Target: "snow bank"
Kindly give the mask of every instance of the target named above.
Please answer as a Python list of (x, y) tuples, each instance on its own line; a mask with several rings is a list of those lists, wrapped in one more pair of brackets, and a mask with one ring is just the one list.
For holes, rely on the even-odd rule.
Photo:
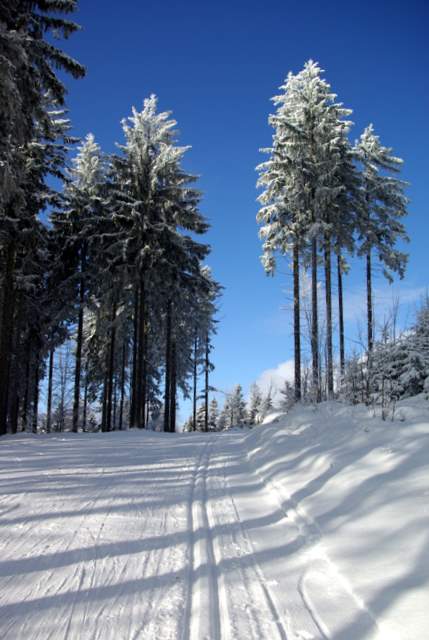
[[(389, 640), (426, 640), (429, 636), (429, 403), (422, 395), (398, 403), (395, 422), (383, 422), (364, 406), (351, 407), (332, 402), (320, 405), (316, 410), (312, 407), (298, 407), (285, 417), (274, 416), (271, 423), (255, 429), (245, 438), (250, 461), (269, 489), (274, 493), (287, 516), (301, 522), (309, 556), (324, 557), (359, 603), (362, 609), (377, 621), (381, 636)], [(317, 598), (324, 598), (323, 591), (331, 589), (334, 581), (323, 578), (324, 567), (307, 577)], [(326, 613), (327, 603), (320, 602)], [(337, 613), (342, 604), (337, 601)]]

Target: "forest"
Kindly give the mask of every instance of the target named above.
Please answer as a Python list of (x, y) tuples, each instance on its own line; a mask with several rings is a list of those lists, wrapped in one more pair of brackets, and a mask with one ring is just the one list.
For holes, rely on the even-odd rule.
[[(211, 248), (201, 240), (209, 225), (199, 209), (201, 196), (194, 176), (185, 173), (181, 162), (188, 148), (177, 144), (176, 123), (168, 112), (159, 112), (154, 94), (145, 100), (141, 111), (135, 110), (122, 120), (123, 138), (113, 156), (104, 154), (91, 133), (81, 142), (70, 136), (71, 124), (66, 113), (64, 75), (84, 77), (85, 68), (53, 44), (53, 36), (67, 38), (79, 28), (69, 17), (77, 7), (74, 0), (41, 0), (37, 2), (1, 3), (1, 101), (0, 302), (0, 434), (22, 430), (100, 430), (107, 431), (161, 422), (164, 431), (175, 431), (177, 390), (188, 397), (195, 385), (197, 367), (205, 369), (207, 404), (211, 341), (215, 326), (214, 316), (220, 288), (205, 263)], [(40, 389), (46, 390), (46, 411), (40, 412)], [(72, 148), (74, 153), (71, 166), (67, 157)]]
[[(399, 328), (398, 315), (399, 300), (393, 301), (392, 309), (376, 322), (374, 315), (373, 274), (376, 267), (391, 284), (395, 276), (404, 279), (408, 258), (403, 246), (409, 241), (404, 222), (408, 209), (407, 184), (400, 176), (403, 160), (395, 156), (391, 148), (383, 145), (372, 124), (368, 125), (355, 143), (351, 142), (351, 111), (338, 101), (318, 64), (310, 59), (297, 75), (290, 72), (278, 95), (272, 99), (278, 110), (268, 119), (274, 130), (272, 147), (263, 150), (270, 158), (258, 166), (261, 207), (257, 215), (263, 247), (262, 263), (268, 275), (275, 273), (279, 256), (287, 256), (293, 266), (294, 388), (289, 390), (290, 401), (306, 400), (312, 402), (337, 398), (381, 407), (382, 416), (386, 418), (399, 399), (415, 395), (429, 388), (429, 298), (425, 294), (411, 326)], [(366, 335), (360, 336), (358, 348), (346, 351), (345, 338), (343, 283), (353, 258), (363, 261), (366, 292)], [(310, 342), (310, 363), (302, 363), (303, 337)], [(334, 308), (336, 312), (338, 358), (334, 349)]]
[[(105, 154), (91, 133), (81, 140), (74, 137), (67, 110), (65, 77), (82, 78), (86, 69), (56, 45), (59, 38), (68, 39), (80, 27), (70, 19), (76, 8), (75, 0), (42, 0), (35, 2), (1, 3), (0, 181), (0, 434), (22, 431), (104, 431), (149, 426), (169, 432), (176, 430), (179, 397), (189, 400), (193, 410), (183, 429), (204, 431), (260, 421), (272, 406), (272, 398), (254, 386), (247, 400), (240, 385), (228, 394), (221, 412), (210, 379), (213, 346), (221, 288), (207, 263), (211, 250), (204, 238), (210, 225), (200, 208), (202, 196), (196, 177), (184, 170), (184, 156), (190, 147), (178, 145), (177, 123), (169, 112), (159, 111), (157, 96), (151, 95), (122, 119), (122, 136), (113, 154)], [(334, 398), (382, 406), (383, 416), (398, 399), (424, 390), (429, 370), (429, 301), (424, 300), (412, 326), (399, 331), (394, 313), (382, 328), (374, 321), (373, 268), (380, 269), (389, 282), (406, 272), (407, 183), (399, 176), (403, 162), (383, 143), (371, 123), (353, 144), (351, 110), (338, 101), (319, 64), (310, 59), (299, 73), (290, 72), (273, 101), (277, 111), (268, 118), (274, 132), (267, 159), (258, 166), (259, 210), (256, 216), (263, 250), (262, 265), (267, 275), (274, 275), (279, 259), (286, 258), (293, 275), (294, 380), (285, 382), (283, 408), (299, 401), (315, 403)], [(358, 258), (364, 266), (366, 293), (366, 335), (358, 349), (345, 349), (344, 279)]]

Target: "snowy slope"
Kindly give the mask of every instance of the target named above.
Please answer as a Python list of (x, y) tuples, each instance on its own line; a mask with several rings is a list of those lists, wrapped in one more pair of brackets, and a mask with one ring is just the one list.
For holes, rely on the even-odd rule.
[[(288, 416), (253, 432), (247, 442), (253, 464), (290, 519), (302, 529), (302, 565), (298, 570), (301, 595), (328, 638), (367, 638), (372, 619), (377, 621), (377, 638), (423, 640), (429, 638), (429, 402), (420, 396), (399, 403), (394, 422), (385, 422), (373, 417), (373, 412), (361, 406), (353, 407), (326, 402), (316, 410), (308, 407), (296, 409)], [(294, 561), (288, 556), (287, 563)]]
[(369, 418), (365, 409), (326, 404), (316, 410), (304, 407), (272, 423), (247, 431), (238, 430), (230, 433), (173, 435), (138, 432), (84, 435), (18, 436), (0, 440), (0, 638), (13, 640), (81, 639), (126, 640), (314, 640), (427, 639), (429, 626), (429, 508), (429, 403), (420, 398), (401, 404), (404, 422), (384, 423)]

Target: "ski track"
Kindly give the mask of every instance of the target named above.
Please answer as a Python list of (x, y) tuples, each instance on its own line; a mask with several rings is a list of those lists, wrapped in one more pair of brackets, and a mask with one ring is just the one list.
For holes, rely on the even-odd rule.
[[(218, 470), (212, 468), (211, 479), (212, 489), (223, 498), (208, 503), (213, 525), (225, 531), (215, 545), (218, 564), (223, 564), (227, 547), (235, 549), (234, 572), (230, 571), (223, 574), (223, 617), (225, 621), (225, 628), (224, 638), (251, 638), (255, 640), (262, 638), (273, 640), (288, 640), (285, 626), (258, 562), (254, 560), (254, 551), (251, 541), (242, 524), (240, 515), (226, 475), (226, 463), (218, 461)], [(238, 583), (241, 589), (236, 589)]]
[(365, 639), (379, 638), (374, 620), (354, 595), (324, 551), (320, 530), (284, 493), (284, 489), (263, 475), (246, 449), (245, 437), (239, 433), (174, 436), (136, 432), (125, 434), (104, 434), (98, 437), (42, 438), (8, 443), (15, 451), (21, 447), (18, 472), (15, 458), (0, 450), (0, 525), (0, 636), (1, 640), (210, 640), (361, 640), (359, 636), (343, 638), (336, 628), (336, 609), (339, 605), (348, 618), (364, 616)]
[(191, 534), (190, 543), (191, 547), (190, 556), (190, 582), (188, 592), (188, 601), (185, 610), (188, 618), (185, 622), (183, 640), (217, 640), (221, 637), (219, 607), (219, 579), (216, 566), (213, 542), (213, 536), (211, 531), (207, 507), (207, 477), (210, 460), (210, 452), (213, 446), (213, 437), (211, 434), (202, 448), (194, 476), (189, 508), (189, 529)]
[[(323, 545), (323, 534), (317, 523), (309, 517), (303, 509), (296, 504), (279, 484), (271, 478), (267, 478), (256, 466), (255, 473), (261, 484), (289, 523), (295, 527), (303, 543), (300, 555), (300, 566), (294, 578), (293, 588), (299, 594), (303, 607), (311, 618), (321, 640), (380, 640), (385, 637), (372, 614), (355, 594), (328, 556)], [(338, 611), (341, 611), (341, 622), (350, 621), (359, 617), (360, 621), (360, 630), (343, 633), (339, 621)], [(312, 631), (310, 634), (305, 630), (302, 638), (313, 638)], [(247, 464), (252, 467), (251, 457), (246, 450)]]

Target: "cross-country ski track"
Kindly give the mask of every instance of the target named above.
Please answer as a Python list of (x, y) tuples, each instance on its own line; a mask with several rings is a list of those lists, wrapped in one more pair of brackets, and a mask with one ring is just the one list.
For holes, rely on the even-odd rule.
[(60, 434), (36, 437), (29, 435), (6, 438), (1, 444), (0, 557), (0, 638), (4, 640), (153, 640), (365, 640), (390, 638), (331, 558), (319, 526), (264, 469), (256, 464), (257, 449), (249, 450), (247, 429), (222, 433), (170, 435), (136, 430), (106, 434)]

